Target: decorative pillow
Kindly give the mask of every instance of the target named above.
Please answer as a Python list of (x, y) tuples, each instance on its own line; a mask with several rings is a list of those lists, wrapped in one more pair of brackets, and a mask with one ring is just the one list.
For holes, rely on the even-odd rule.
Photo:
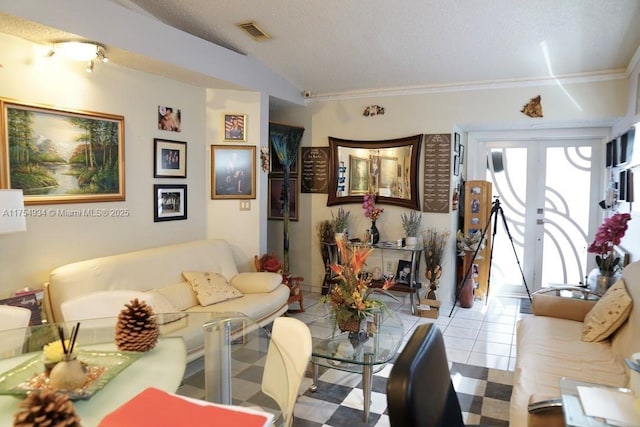
[(584, 326), (582, 334), (582, 341), (596, 342), (605, 340), (620, 327), (629, 316), (632, 306), (632, 300), (627, 291), (623, 279), (619, 279), (601, 298), (587, 314), (584, 320)]
[(206, 306), (210, 305), (230, 299), (242, 297), (242, 293), (228, 283), (225, 277), (217, 273), (209, 272), (183, 272), (183, 276), (191, 285), (201, 305)]
[(152, 308), (155, 314), (163, 314), (158, 321), (159, 324), (166, 324), (174, 322), (188, 315), (182, 312), (178, 309), (162, 294), (157, 289), (153, 289), (147, 292), (153, 297)]

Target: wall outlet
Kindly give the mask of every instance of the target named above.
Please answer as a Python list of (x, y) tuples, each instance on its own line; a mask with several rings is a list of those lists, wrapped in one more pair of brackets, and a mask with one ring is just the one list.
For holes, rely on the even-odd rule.
[(240, 210), (243, 211), (249, 211), (250, 209), (250, 200), (241, 200), (240, 203)]

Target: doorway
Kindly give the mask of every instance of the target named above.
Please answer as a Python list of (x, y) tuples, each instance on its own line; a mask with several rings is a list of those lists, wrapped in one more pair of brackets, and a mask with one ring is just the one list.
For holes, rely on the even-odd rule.
[(492, 182), (493, 196), (499, 198), (501, 210), (494, 218), (499, 222), (486, 232), (494, 233), (490, 283), (491, 295), (526, 296), (525, 280), (530, 293), (554, 284), (581, 284), (589, 270), (587, 248), (599, 219), (598, 211), (594, 209), (599, 199), (602, 167), (600, 162), (603, 136), (594, 135), (577, 138), (568, 135), (528, 138), (524, 134), (508, 136), (500, 134), (478, 136), (469, 134), (470, 147), (476, 140), (478, 148), (476, 170), (478, 178)]

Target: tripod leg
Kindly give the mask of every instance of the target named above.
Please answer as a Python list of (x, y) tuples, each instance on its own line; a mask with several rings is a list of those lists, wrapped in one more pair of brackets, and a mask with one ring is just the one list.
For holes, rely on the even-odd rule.
[(505, 215), (501, 207), (499, 209), (502, 218), (503, 224), (512, 247), (513, 252), (522, 277), (523, 283), (529, 299), (531, 302), (532, 298), (526, 280), (523, 270), (518, 257), (514, 242), (507, 223)]

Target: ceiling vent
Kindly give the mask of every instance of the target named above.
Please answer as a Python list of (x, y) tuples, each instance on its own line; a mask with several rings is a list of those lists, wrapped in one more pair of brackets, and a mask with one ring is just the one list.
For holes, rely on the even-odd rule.
[(251, 21), (235, 24), (239, 27), (252, 37), (255, 41), (263, 41), (271, 39), (271, 36), (270, 36), (260, 28), (258, 27), (256, 23)]

